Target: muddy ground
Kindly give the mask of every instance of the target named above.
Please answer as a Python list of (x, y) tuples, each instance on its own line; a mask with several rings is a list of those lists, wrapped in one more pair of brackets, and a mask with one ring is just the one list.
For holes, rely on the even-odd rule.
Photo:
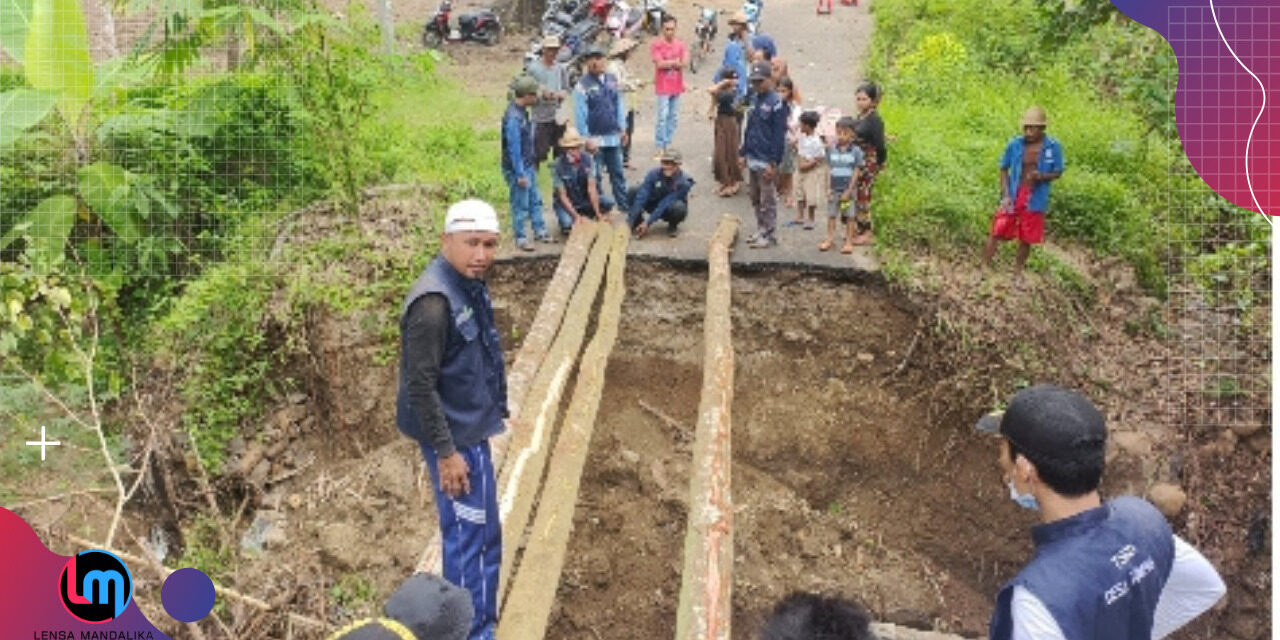
[[(1260, 639), (1270, 633), (1269, 505), (1270, 439), (1267, 393), (1209, 398), (1200, 385), (1210, 362), (1176, 358), (1172, 336), (1203, 335), (1212, 322), (1175, 322), (1114, 263), (1080, 261), (1094, 300), (1082, 300), (1037, 277), (1019, 291), (1008, 280), (938, 256), (922, 256), (910, 289), (887, 285), (877, 277), (786, 269), (735, 272), (733, 316), (737, 369), (734, 409), (735, 637), (748, 638), (771, 603), (793, 587), (838, 592), (862, 600), (881, 621), (981, 634), (996, 589), (1029, 556), (1028, 515), (1009, 502), (1000, 484), (991, 443), (971, 432), (972, 421), (1027, 382), (1052, 381), (1082, 389), (1103, 407), (1113, 433), (1105, 494), (1144, 493), (1156, 482), (1177, 482), (1190, 498), (1172, 523), (1219, 567), (1232, 589), (1227, 603), (1177, 637)], [(299, 318), (301, 348), (284, 373), (300, 382), (232, 444), (228, 471), (212, 481), (220, 512), (213, 517), (180, 437), (161, 449), (119, 544), (129, 552), (155, 551), (165, 541), (170, 566), (197, 550), (223, 545), (219, 581), (281, 607), (338, 625), (377, 611), (386, 595), (411, 571), (435, 528), (434, 508), (417, 449), (394, 429), (395, 340), (383, 334), (384, 308), (346, 315), (324, 308), (290, 309), (282, 296), (279, 312)], [(699, 391), (704, 269), (632, 258), (619, 337), (609, 368), (549, 638), (648, 638), (668, 636), (674, 624), (689, 474), (689, 449)], [(357, 223), (323, 210), (299, 217), (289, 244), (355, 233), (369, 244), (351, 260), (311, 270), (310, 279), (342, 272), (375, 283), (392, 260), (418, 261), (410, 229), (424, 216), (412, 197), (369, 202)], [(492, 274), (493, 299), (509, 358), (532, 319), (555, 262), (541, 260), (500, 263)], [(72, 547), (55, 532), (85, 530), (110, 504), (100, 497), (76, 496), (21, 511), (63, 553)], [(141, 393), (152, 424), (180, 433), (179, 377), (159, 366)], [(230, 603), (218, 614), (243, 637), (286, 637), (290, 628), (282, 618)], [(168, 633), (191, 638), (159, 611), (156, 576), (137, 570), (137, 602)], [(1258, 341), (1223, 340), (1220, 347), (1263, 373), (1267, 361)], [(1170, 326), (1169, 334), (1127, 320), (1144, 318)], [(262, 551), (241, 550), (257, 530)], [(386, 305), (397, 305), (400, 291), (388, 289)], [(323, 637), (298, 628), (294, 638)]]
[[(1022, 514), (1000, 497), (990, 443), (969, 433), (968, 425), (937, 423), (919, 390), (886, 377), (903, 359), (917, 322), (911, 309), (898, 306), (883, 288), (793, 272), (777, 272), (734, 280), (734, 345), (738, 355), (734, 409), (735, 638), (750, 638), (770, 605), (792, 588), (842, 592), (865, 601), (882, 620), (977, 633), (989, 612), (988, 597), (1026, 551)], [(648, 638), (673, 635), (689, 481), (689, 447), (699, 398), (701, 323), (705, 275), (644, 263), (630, 267), (619, 349), (609, 365), (602, 405), (549, 638)]]

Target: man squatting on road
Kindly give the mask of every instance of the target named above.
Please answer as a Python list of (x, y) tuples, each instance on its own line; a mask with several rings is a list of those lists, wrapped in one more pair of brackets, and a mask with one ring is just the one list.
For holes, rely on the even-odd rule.
[(1030, 531), (1036, 548), (1034, 559), (999, 591), (989, 630), (989, 640), (1159, 640), (1211, 608), (1225, 593), (1225, 584), (1209, 562), (1174, 532), (1156, 507), (1141, 498), (1126, 495), (1102, 503), (1098, 489), (1105, 464), (1107, 430), (1104, 417), (1086, 398), (1071, 390), (1040, 384), (1018, 392), (1002, 414), (990, 414), (979, 421), (977, 429), (1000, 435), (998, 460), (1011, 497), (1019, 506), (1039, 512), (1041, 523)]
[(475, 609), (468, 640), (492, 640), (497, 620), (497, 593), (502, 541), (494, 473), (488, 439), (503, 432), (508, 415), (507, 394), (502, 351), (486, 284), (481, 278), (493, 262), (499, 239), (498, 213), (486, 202), (466, 199), (449, 207), (439, 253), (413, 284), (403, 303), (400, 323), (402, 352), (397, 400), (397, 427), (419, 442), (433, 484), (443, 541), (443, 578), (469, 591)]

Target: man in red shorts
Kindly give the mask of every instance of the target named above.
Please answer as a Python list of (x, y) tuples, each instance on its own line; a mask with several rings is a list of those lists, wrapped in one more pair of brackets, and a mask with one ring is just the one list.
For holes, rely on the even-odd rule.
[(1000, 162), (1001, 205), (995, 216), (989, 238), (983, 254), (983, 265), (989, 267), (1000, 241), (1018, 240), (1020, 244), (1017, 252), (1015, 272), (1020, 279), (1032, 245), (1042, 243), (1051, 182), (1061, 176), (1065, 168), (1061, 144), (1055, 139), (1046, 135), (1047, 117), (1045, 109), (1034, 105), (1025, 114), (1022, 121), (1023, 135), (1014, 137), (1007, 145)]

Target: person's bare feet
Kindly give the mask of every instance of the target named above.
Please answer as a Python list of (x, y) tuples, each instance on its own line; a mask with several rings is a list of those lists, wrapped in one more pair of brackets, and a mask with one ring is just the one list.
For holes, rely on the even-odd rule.
[(852, 245), (865, 245), (870, 244), (873, 240), (873, 235), (870, 231), (865, 233), (859, 234), (852, 240)]
[(834, 244), (832, 239), (828, 238), (818, 245), (818, 249), (823, 252), (828, 251), (833, 248)]

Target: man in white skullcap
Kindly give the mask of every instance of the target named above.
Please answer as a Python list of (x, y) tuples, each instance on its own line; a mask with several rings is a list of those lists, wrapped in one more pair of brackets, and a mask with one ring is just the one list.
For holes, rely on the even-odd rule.
[(488, 291), (482, 277), (493, 263), (499, 240), (498, 216), (492, 205), (478, 200), (464, 200), (449, 207), (439, 253), (429, 264), (404, 298), (400, 323), (402, 351), (397, 402), (397, 427), (420, 444), (433, 483), (442, 534), (444, 579), (469, 591), (475, 609), (468, 640), (492, 639), (497, 619), (498, 574), (501, 557), (501, 531), (489, 439), (503, 432), (508, 414), (503, 356)]

